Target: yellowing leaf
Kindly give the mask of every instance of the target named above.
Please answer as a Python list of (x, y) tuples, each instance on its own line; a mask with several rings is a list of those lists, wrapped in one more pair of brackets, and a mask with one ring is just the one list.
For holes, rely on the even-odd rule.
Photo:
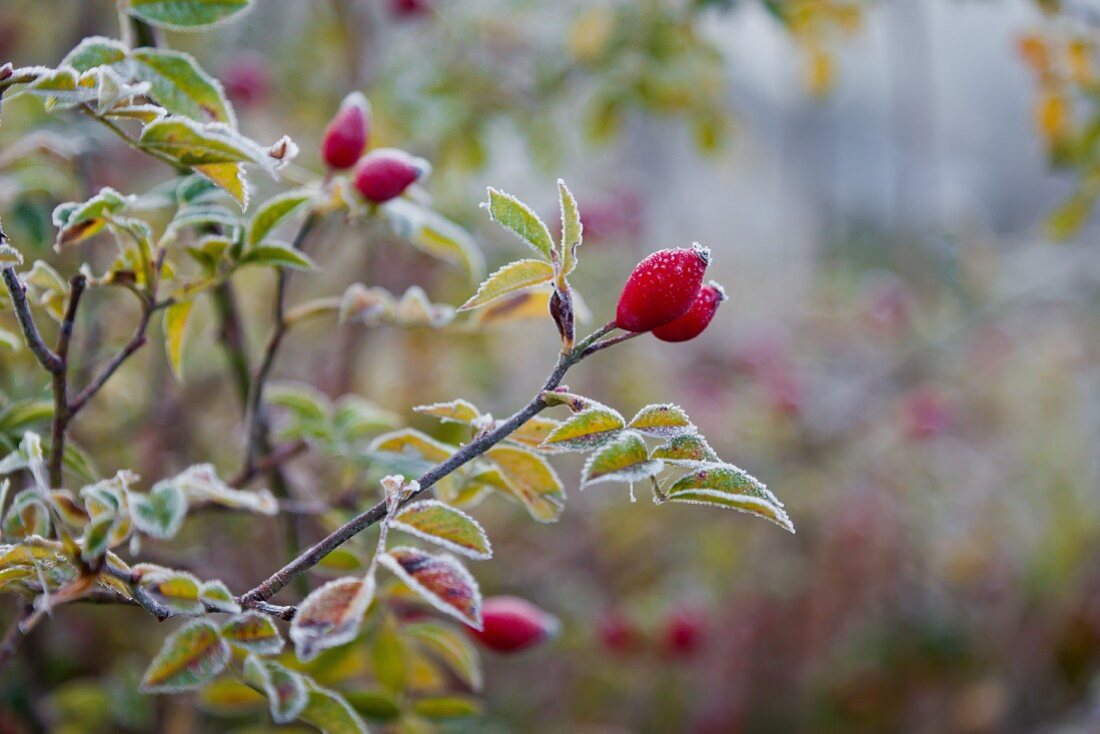
[(222, 624), (221, 637), (231, 644), (242, 649), (262, 655), (274, 655), (282, 650), (284, 642), (271, 618), (265, 614), (252, 610), (235, 615)]
[(615, 436), (625, 427), (625, 421), (619, 413), (605, 406), (592, 407), (575, 414), (552, 431), (543, 443), (541, 447), (573, 451), (587, 451), (602, 445)]
[(532, 448), (538, 448), (550, 434), (554, 430), (560, 425), (556, 420), (539, 416), (535, 416), (522, 425), (508, 437), (508, 440), (516, 442)]
[(549, 301), (553, 291), (538, 288), (511, 293), (476, 311), (472, 321), (472, 326), (482, 327), (520, 320), (542, 318), (549, 318)]
[(651, 460), (644, 440), (636, 433), (628, 431), (601, 448), (589, 458), (582, 470), (582, 487), (595, 483), (612, 481), (632, 483), (654, 475), (661, 471), (663, 464), (660, 460)]
[(554, 470), (544, 458), (526, 449), (504, 445), (498, 445), (489, 450), (485, 456), (499, 468), (500, 478), (495, 478), (490, 474), (483, 475), (485, 481), (501, 491), (520, 501), (527, 509), (533, 518), (541, 522), (556, 522), (564, 509), (565, 493), (561, 481)]
[(302, 190), (295, 190), (271, 198), (258, 207), (252, 218), (248, 228), (247, 242), (249, 246), (256, 245), (263, 241), (273, 230), (290, 217), (301, 207), (312, 199), (312, 194)]
[(144, 573), (140, 580), (141, 587), (151, 596), (174, 614), (187, 615), (203, 614), (204, 606), (200, 599), (200, 581), (190, 573), (166, 569), (162, 569)]
[(173, 373), (177, 379), (182, 380), (183, 374), (183, 352), (185, 331), (194, 303), (193, 301), (183, 301), (174, 304), (165, 309), (164, 318), (165, 343), (170, 365)]
[(550, 264), (544, 261), (532, 259), (523, 259), (503, 266), (488, 277), (479, 287), (476, 293), (460, 307), (459, 311), (471, 310), (491, 303), (512, 292), (550, 281), (554, 276), (554, 269)]
[(249, 196), (245, 180), (245, 173), (242, 163), (215, 163), (193, 166), (194, 170), (228, 193), (235, 199), (242, 210), (247, 209)]
[(553, 243), (547, 226), (530, 208), (515, 197), (490, 187), (488, 190), (489, 202), (482, 205), (487, 208), (492, 219), (508, 229), (535, 252), (548, 262), (553, 259)]
[(452, 507), (434, 500), (424, 500), (407, 505), (390, 522), (391, 528), (403, 531), (442, 546), (454, 552), (479, 560), (485, 560), (492, 556), (491, 546), (483, 528), (472, 517)]
[(359, 716), (343, 697), (333, 691), (321, 687), (307, 679), (307, 688), (308, 696), (306, 705), (297, 718), (318, 728), (325, 734), (368, 734), (368, 729)]
[(471, 690), (480, 691), (484, 683), (479, 663), (477, 651), (465, 635), (452, 627), (434, 622), (418, 622), (407, 625), (404, 630), (407, 635), (446, 664)]
[(433, 555), (412, 547), (396, 547), (378, 557), (378, 561), (389, 569), (403, 582), (436, 608), (478, 629), (482, 629), (481, 612), (481, 595), (475, 580), (466, 568), (455, 558), (446, 554)]
[(367, 449), (373, 452), (382, 452), (405, 453), (411, 450), (425, 459), (434, 462), (445, 461), (457, 448), (441, 442), (415, 429), (410, 428), (384, 434), (374, 439)]
[(643, 407), (627, 426), (644, 435), (656, 438), (669, 438), (680, 435), (694, 433), (696, 429), (683, 409), (673, 404), (656, 404)]
[(352, 640), (358, 634), (363, 617), (373, 599), (375, 583), (372, 573), (363, 578), (346, 577), (330, 581), (309, 594), (301, 604), (289, 630), (289, 635), (295, 646), (298, 659), (305, 661), (314, 658), (324, 649), (342, 645)]
[(145, 673), (140, 686), (142, 691), (149, 693), (173, 693), (197, 688), (223, 670), (230, 659), (230, 651), (226, 642), (220, 638), (217, 627), (209, 620), (199, 619), (192, 621), (168, 637)]
[(478, 419), (481, 415), (479, 410), (471, 403), (463, 399), (456, 399), (451, 401), (418, 406), (412, 408), (416, 412), (439, 418), (445, 422), (468, 424)]

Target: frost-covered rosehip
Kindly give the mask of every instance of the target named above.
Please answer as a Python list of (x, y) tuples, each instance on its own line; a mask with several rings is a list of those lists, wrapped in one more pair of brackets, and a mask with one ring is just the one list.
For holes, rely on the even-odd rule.
[(368, 143), (370, 120), (370, 110), (368, 101), (360, 92), (354, 92), (346, 96), (338, 111), (327, 126), (322, 142), (322, 155), (325, 163), (330, 169), (341, 170), (350, 168), (358, 162)]
[(710, 250), (697, 244), (690, 248), (677, 248), (657, 251), (643, 259), (635, 268), (627, 280), (618, 302), (615, 326), (621, 329), (633, 332), (645, 332), (670, 322), (685, 314), (692, 306), (700, 289), (705, 272), (710, 260)]
[(653, 333), (658, 339), (669, 342), (680, 342), (692, 339), (700, 334), (710, 323), (717, 311), (720, 304), (728, 298), (720, 285), (713, 281), (701, 287), (693, 304), (685, 314), (668, 323), (653, 329)]
[(430, 165), (424, 159), (413, 156), (401, 150), (390, 148), (381, 148), (372, 151), (361, 159), (355, 171), (355, 187), (366, 200), (375, 203), (382, 203), (401, 195), (411, 184), (430, 173)]
[(488, 597), (484, 602), (482, 608), (483, 629), (479, 631), (468, 627), (471, 634), (488, 648), (501, 653), (509, 653), (518, 652), (532, 647), (557, 633), (559, 624), (556, 618), (524, 599), (510, 596)]

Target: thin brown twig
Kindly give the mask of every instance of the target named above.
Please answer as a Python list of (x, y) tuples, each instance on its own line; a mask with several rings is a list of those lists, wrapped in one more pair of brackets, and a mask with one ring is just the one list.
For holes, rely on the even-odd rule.
[(51, 487), (60, 487), (62, 483), (62, 472), (66, 432), (71, 415), (68, 399), (68, 373), (69, 363), (68, 354), (77, 312), (86, 284), (86, 276), (78, 275), (70, 279), (70, 291), (68, 304), (59, 330), (55, 352), (59, 362), (59, 368), (53, 373), (52, 382), (54, 409), (51, 431), (51, 441), (48, 468)]
[(245, 485), (258, 476), (279, 467), (308, 449), (308, 444), (303, 439), (278, 446), (273, 449), (264, 456), (255, 461), (251, 467), (244, 468), (226, 482), (231, 486), (238, 488)]

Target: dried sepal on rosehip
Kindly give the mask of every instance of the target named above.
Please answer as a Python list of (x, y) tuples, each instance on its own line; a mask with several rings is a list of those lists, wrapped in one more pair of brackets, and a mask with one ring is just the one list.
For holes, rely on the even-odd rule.
[(354, 183), (356, 189), (363, 198), (372, 203), (379, 204), (400, 196), (408, 187), (428, 174), (432, 168), (427, 161), (398, 149), (388, 148), (380, 148), (372, 151), (362, 158), (356, 168)]
[(683, 342), (694, 338), (704, 331), (715, 315), (720, 304), (728, 298), (724, 290), (718, 283), (711, 281), (700, 289), (693, 304), (685, 314), (667, 324), (654, 328), (652, 332), (658, 339), (669, 342)]
[(690, 248), (676, 248), (657, 251), (642, 260), (628, 278), (618, 301), (615, 325), (619, 328), (633, 332), (647, 332), (681, 317), (692, 307), (699, 292), (706, 269), (710, 261), (710, 250), (697, 244)]
[(506, 653), (513, 653), (528, 649), (557, 634), (559, 623), (556, 618), (525, 599), (509, 596), (498, 596), (485, 599), (482, 606), (483, 630), (477, 630), (468, 626), (468, 631), (486, 647), (497, 652)]
[(327, 126), (322, 142), (322, 156), (327, 167), (334, 170), (342, 170), (350, 168), (358, 162), (368, 143), (370, 123), (370, 108), (367, 99), (360, 92), (353, 92), (345, 97), (338, 111)]

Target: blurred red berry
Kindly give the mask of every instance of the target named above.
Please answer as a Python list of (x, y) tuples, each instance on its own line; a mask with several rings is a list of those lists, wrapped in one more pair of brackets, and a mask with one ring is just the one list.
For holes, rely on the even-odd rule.
[(479, 631), (468, 627), (471, 634), (489, 649), (503, 653), (512, 653), (528, 649), (556, 634), (559, 625), (556, 618), (524, 599), (510, 596), (498, 596), (485, 599), (482, 608), (483, 629)]
[(638, 648), (641, 642), (641, 636), (640, 632), (630, 619), (620, 610), (610, 610), (601, 616), (597, 628), (600, 641), (606, 650), (615, 654), (626, 654)]
[(360, 160), (355, 173), (355, 187), (366, 200), (376, 203), (388, 201), (402, 194), (410, 185), (426, 175), (430, 170), (430, 165), (424, 160), (397, 149), (383, 148), (371, 151)]
[(663, 341), (672, 342), (680, 342), (692, 339), (699, 335), (710, 323), (717, 311), (720, 304), (728, 298), (720, 285), (712, 281), (700, 289), (692, 306), (685, 314), (676, 319), (653, 330), (654, 336)]
[(270, 62), (266, 57), (254, 52), (245, 52), (232, 57), (226, 64), (221, 73), (221, 80), (227, 94), (234, 103), (244, 107), (257, 105), (266, 100), (272, 88), (272, 79), (270, 69)]
[(922, 388), (910, 392), (904, 399), (905, 426), (908, 436), (915, 440), (925, 440), (941, 434), (950, 428), (953, 420), (949, 404), (940, 392), (932, 388)]
[(701, 287), (703, 277), (710, 260), (710, 250), (695, 244), (691, 249), (680, 248), (661, 250), (653, 253), (642, 260), (627, 279), (617, 305), (616, 326), (627, 331), (644, 332), (673, 321), (686, 313), (693, 305)]
[(763, 384), (768, 403), (775, 412), (781, 415), (792, 417), (800, 415), (804, 399), (802, 383), (794, 373), (787, 368), (780, 368), (765, 374)]
[(667, 617), (664, 624), (662, 639), (664, 651), (668, 654), (677, 657), (690, 657), (699, 652), (706, 640), (707, 619), (705, 613), (698, 609), (686, 608), (678, 608)]
[(432, 7), (431, 0), (391, 0), (390, 5), (391, 11), (396, 17), (409, 18), (427, 15), (431, 11)]
[(338, 111), (329, 124), (324, 135), (321, 148), (324, 161), (329, 168), (339, 170), (350, 168), (358, 162), (368, 143), (370, 122), (370, 110), (368, 101), (360, 92), (353, 92), (345, 97)]

